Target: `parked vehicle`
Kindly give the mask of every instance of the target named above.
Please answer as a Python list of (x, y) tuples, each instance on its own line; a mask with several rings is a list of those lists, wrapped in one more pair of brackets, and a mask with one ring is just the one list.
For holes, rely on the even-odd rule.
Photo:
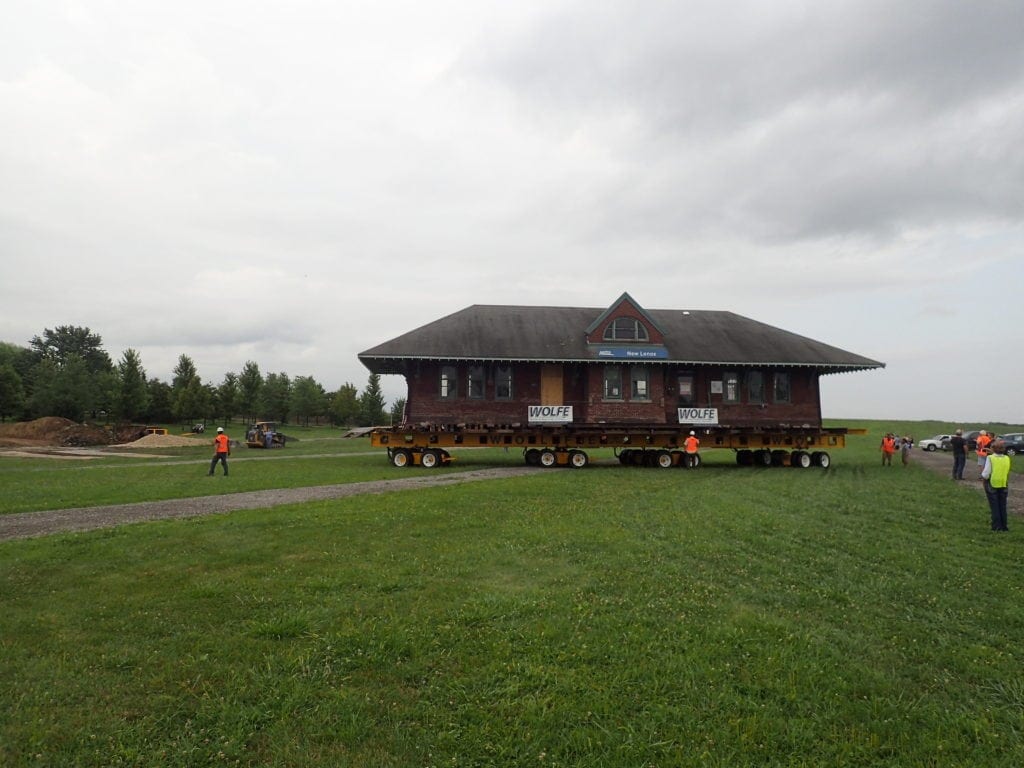
[(1009, 433), (996, 438), (1004, 441), (1006, 448), (1006, 454), (1012, 456), (1024, 452), (1024, 433)]
[(951, 446), (950, 442), (951, 435), (943, 434), (921, 440), (917, 443), (921, 449), (926, 451), (933, 452), (936, 450), (950, 450)]

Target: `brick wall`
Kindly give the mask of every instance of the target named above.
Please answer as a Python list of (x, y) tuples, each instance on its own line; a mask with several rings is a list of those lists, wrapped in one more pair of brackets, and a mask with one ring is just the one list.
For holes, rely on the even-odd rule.
[[(440, 398), (440, 363), (423, 362), (407, 376), (409, 422), (435, 424), (482, 423), (497, 424), (526, 423), (528, 406), (540, 403), (540, 366), (531, 362), (513, 366), (513, 400), (495, 401), (493, 372), (490, 364), (485, 364), (485, 397), (480, 399), (466, 397), (468, 364), (453, 364), (457, 371), (458, 395), (452, 399)], [(622, 364), (623, 400), (607, 401), (603, 398), (603, 364), (565, 364), (563, 371), (563, 404), (573, 405), (576, 423), (677, 423), (677, 409), (680, 405), (676, 390), (678, 373), (685, 372), (670, 366), (649, 365), (649, 400), (632, 400), (630, 396), (630, 365)], [(771, 371), (765, 368), (765, 403), (747, 403), (744, 371), (740, 369), (740, 403), (725, 403), (721, 394), (711, 394), (711, 381), (721, 381), (723, 372), (715, 369), (697, 369), (687, 372), (695, 375), (695, 407), (715, 407), (719, 409), (719, 421), (722, 425), (743, 426), (772, 426), (783, 424), (820, 426), (820, 404), (817, 372), (799, 369), (790, 372), (791, 403), (771, 403)]]

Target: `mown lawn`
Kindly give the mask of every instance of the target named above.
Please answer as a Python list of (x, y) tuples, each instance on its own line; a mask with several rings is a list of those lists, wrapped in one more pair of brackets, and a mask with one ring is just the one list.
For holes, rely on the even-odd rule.
[[(504, 766), (1019, 765), (1024, 761), (1024, 684), (1020, 638), (1024, 636), (1024, 528), (1012, 521), (1010, 535), (991, 534), (983, 496), (918, 467), (880, 468), (873, 433), (835, 454), (831, 470), (743, 469), (713, 461), (697, 472), (600, 466), (581, 471), (545, 470), (508, 480), (324, 502), (0, 544), (0, 765)], [(363, 470), (409, 476), (376, 458)], [(306, 460), (276, 463), (282, 473)]]

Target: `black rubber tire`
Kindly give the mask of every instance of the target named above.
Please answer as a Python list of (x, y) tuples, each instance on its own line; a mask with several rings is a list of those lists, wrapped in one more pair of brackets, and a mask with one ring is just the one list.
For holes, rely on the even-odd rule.
[(557, 465), (557, 457), (554, 451), (547, 449), (543, 449), (540, 453), (540, 460), (539, 462), (542, 467), (549, 468), (553, 467)]
[(413, 462), (412, 455), (408, 449), (401, 448), (393, 451), (391, 457), (392, 464), (397, 468), (403, 468), (411, 466)]
[(428, 469), (435, 468), (441, 464), (440, 453), (434, 450), (425, 450), (421, 457), (421, 466)]

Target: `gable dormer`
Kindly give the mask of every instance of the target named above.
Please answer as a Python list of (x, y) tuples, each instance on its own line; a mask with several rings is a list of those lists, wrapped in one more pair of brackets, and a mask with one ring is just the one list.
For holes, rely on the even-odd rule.
[(592, 345), (664, 345), (664, 334), (662, 329), (644, 309), (627, 293), (623, 293), (615, 302), (588, 326), (585, 332), (587, 344)]

